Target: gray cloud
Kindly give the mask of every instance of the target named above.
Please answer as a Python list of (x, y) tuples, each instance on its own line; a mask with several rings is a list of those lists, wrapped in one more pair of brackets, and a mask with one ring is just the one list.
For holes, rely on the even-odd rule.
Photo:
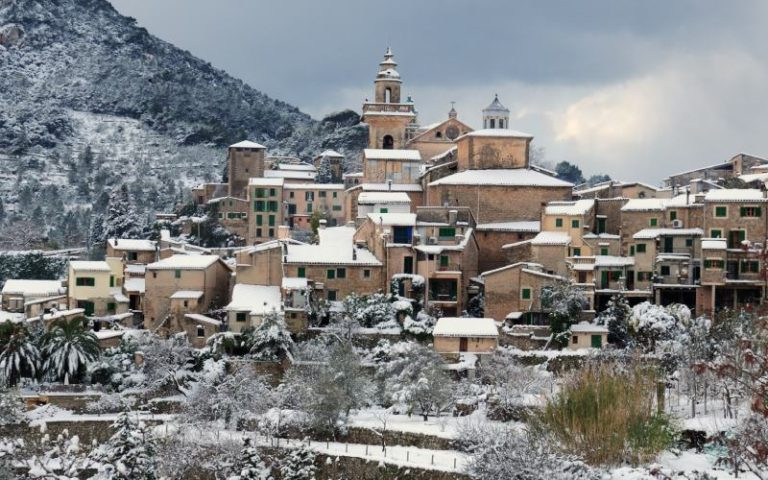
[(768, 36), (764, 27), (768, 4), (759, 1), (727, 2), (684, 0), (546, 2), (534, 1), (422, 1), (396, 0), (384, 3), (355, 0), (248, 1), (244, 0), (112, 0), (119, 12), (136, 17), (149, 31), (233, 74), (268, 94), (291, 103), (316, 116), (343, 108), (356, 108), (371, 91), (373, 76), (385, 45), (393, 44), (407, 92), (414, 96), (423, 124), (444, 118), (450, 100), (457, 100), (460, 113), (470, 124), (479, 124), (479, 111), (497, 91), (515, 116), (513, 127), (533, 133), (550, 161), (567, 160), (580, 164), (586, 173), (605, 172), (617, 177), (656, 181), (666, 174), (697, 165), (719, 162), (739, 151), (768, 155), (764, 138), (768, 63), (763, 50)]

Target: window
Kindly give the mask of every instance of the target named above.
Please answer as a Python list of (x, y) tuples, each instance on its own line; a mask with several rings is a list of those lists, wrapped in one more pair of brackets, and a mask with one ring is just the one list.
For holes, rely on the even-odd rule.
[(446, 255), (441, 255), (440, 258), (440, 266), (444, 268), (448, 267), (449, 263), (449, 257)]
[(642, 243), (640, 243), (636, 245), (636, 252), (639, 253), (646, 253), (646, 244)]
[(116, 304), (112, 302), (108, 302), (107, 305), (107, 311), (110, 312), (115, 312), (116, 308)]
[(336, 270), (332, 269), (328, 269), (327, 272), (327, 279), (335, 279), (336, 274)]
[(385, 208), (383, 207), (379, 209), (379, 213), (388, 213), (388, 208)]
[(76, 278), (76, 286), (86, 286), (91, 287), (95, 286), (95, 278), (91, 277), (80, 277)]
[(630, 256), (634, 256), (635, 254), (635, 246), (633, 245), (631, 246), (630, 247)]
[(294, 193), (295, 192), (291, 191), (289, 193), (289, 198), (293, 199), (294, 197)]
[(572, 344), (578, 344), (578, 336), (574, 335), (573, 337), (572, 335)]
[(312, 203), (308, 203), (306, 208), (306, 212), (308, 213), (312, 213), (313, 209), (313, 207)]
[(261, 215), (257, 215), (256, 218), (256, 225), (258, 226), (262, 226), (263, 224), (263, 218)]
[(256, 188), (254, 192), (256, 198), (263, 198), (266, 196), (265, 193), (265, 189), (263, 188)]
[(614, 271), (610, 271), (610, 279), (613, 281), (619, 281), (621, 277), (622, 273), (621, 271), (617, 270), (612, 270)]
[(692, 247), (693, 245), (693, 239), (691, 238), (687, 238), (685, 241), (686, 248), (687, 247)]
[(760, 265), (758, 261), (753, 261), (741, 260), (741, 273), (760, 273)]
[(555, 227), (558, 228), (562, 228), (563, 224), (563, 219), (561, 218), (556, 218), (555, 221)]
[(652, 272), (637, 272), (636, 279), (637, 277), (637, 281), (650, 281), (652, 278)]
[(715, 206), (714, 211), (714, 216), (720, 218), (728, 217), (727, 216), (727, 206)]
[(274, 228), (269, 228), (268, 232), (268, 236), (271, 237), (275, 237)]
[(346, 278), (346, 269), (344, 268), (337, 268), (336, 273), (336, 277), (340, 279), (342, 278)]
[(761, 208), (759, 207), (741, 207), (740, 209), (740, 213), (741, 217), (745, 217), (754, 218), (761, 217)]
[(276, 189), (274, 188), (270, 188), (269, 193), (270, 191), (270, 196), (272, 196), (272, 197), (276, 196)]
[(337, 291), (335, 290), (328, 290), (327, 293), (327, 300), (330, 301), (336, 301), (337, 299)]
[(197, 326), (196, 331), (197, 337), (200, 338), (204, 338), (205, 336), (205, 331), (203, 327), (201, 326)]
[(669, 212), (669, 217), (670, 221), (673, 221), (677, 219), (677, 211), (673, 210)]
[(490, 128), (495, 128), (495, 119), (490, 119)]
[(275, 215), (269, 215), (268, 218), (268, 225), (272, 227), (275, 226)]
[(456, 229), (453, 227), (441, 227), (438, 231), (438, 236), (441, 238), (451, 238), (455, 237), (456, 233)]
[(572, 256), (581, 256), (581, 248), (577, 247), (573, 247), (575, 248), (572, 248)]
[(236, 315), (236, 321), (239, 322), (245, 322), (246, 320), (246, 312), (237, 312)]
[(363, 272), (363, 278), (365, 279), (369, 279), (371, 275), (371, 270), (367, 269), (364, 269)]
[(600, 250), (600, 255), (604, 255), (602, 256), (608, 255), (608, 248), (606, 247), (601, 247)]
[(340, 211), (342, 210), (342, 206), (340, 205), (333, 205), (332, 208), (333, 211)]
[(333, 198), (337, 198), (338, 194), (338, 192), (334, 191), (332, 195)]
[(720, 259), (707, 259), (704, 261), (704, 265), (706, 269), (722, 269), (724, 266), (724, 260)]
[(262, 237), (263, 235), (262, 230), (261, 228), (257, 228), (256, 231), (256, 237)]
[(319, 198), (326, 198), (327, 192), (325, 191), (319, 191), (318, 194)]
[(438, 138), (442, 138), (442, 132), (438, 131), (435, 133), (435, 137)]
[(606, 219), (604, 218), (597, 218), (597, 232), (598, 234), (603, 233), (605, 233), (606, 229)]
[(115, 285), (115, 277), (112, 275), (110, 275), (109, 283), (110, 287), (114, 287)]
[(279, 211), (278, 210), (278, 202), (276, 201), (269, 201), (268, 204), (268, 211), (275, 212)]
[(183, 301), (183, 305), (186, 309), (189, 305), (189, 301), (188, 300), (185, 300)]
[(660, 274), (663, 276), (669, 276), (670, 274), (670, 266), (666, 265), (664, 265), (660, 267)]
[(531, 289), (526, 287), (521, 289), (521, 299), (526, 300), (530, 300), (531, 298)]
[(127, 252), (127, 260), (132, 261), (136, 261), (138, 258), (138, 253), (136, 252)]
[(710, 232), (710, 238), (722, 238), (722, 230), (718, 229), (711, 229)]
[(263, 201), (255, 201), (254, 204), (254, 211), (257, 212), (261, 212), (265, 211), (265, 202)]
[(298, 267), (298, 269), (297, 276), (300, 278), (305, 278), (306, 274), (306, 270), (305, 267)]
[(656, 218), (651, 218), (650, 217), (649, 222), (650, 227), (656, 227), (658, 224), (658, 219)]
[(314, 201), (314, 192), (312, 191), (308, 191), (306, 192), (305, 193), (305, 201), (309, 202)]
[(579, 228), (580, 223), (578, 219), (572, 219), (571, 222), (571, 228)]
[(175, 278), (177, 279), (181, 278), (181, 270), (177, 269), (174, 273)]

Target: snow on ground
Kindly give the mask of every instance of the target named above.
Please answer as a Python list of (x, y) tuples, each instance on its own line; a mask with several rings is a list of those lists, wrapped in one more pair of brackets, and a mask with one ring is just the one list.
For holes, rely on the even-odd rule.
[[(753, 473), (740, 473), (738, 477), (734, 476), (732, 472), (714, 469), (716, 458), (711, 455), (688, 450), (677, 454), (670, 452), (665, 452), (660, 455), (656, 463), (649, 466), (649, 468), (658, 469), (667, 474), (674, 472), (706, 472), (717, 480), (759, 480)], [(647, 469), (640, 469), (629, 467), (623, 467), (612, 469), (607, 480), (658, 480), (658, 476), (649, 474)]]

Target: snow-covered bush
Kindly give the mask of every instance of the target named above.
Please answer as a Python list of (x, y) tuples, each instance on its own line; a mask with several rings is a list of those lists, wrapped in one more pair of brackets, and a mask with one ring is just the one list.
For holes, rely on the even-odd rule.
[(282, 480), (315, 480), (315, 474), (317, 470), (315, 464), (316, 454), (303, 443), (298, 448), (289, 450), (280, 461), (280, 471)]
[(628, 321), (632, 310), (623, 294), (619, 293), (611, 297), (608, 302), (605, 310), (601, 312), (597, 319), (597, 324), (608, 327), (608, 342), (619, 348), (624, 348), (628, 346), (630, 342), (629, 326)]
[(2, 388), (0, 388), (0, 427), (7, 425), (11, 425), (21, 423), (24, 421), (24, 405), (18, 394), (14, 391)]
[(483, 384), (490, 386), (489, 404), (493, 405), (494, 415), (506, 419), (514, 418), (519, 420), (521, 408), (531, 404), (532, 400), (542, 394), (549, 385), (549, 374), (539, 366), (523, 366), (513, 357), (507, 349), (499, 348), (490, 356), (483, 358), (478, 371), (477, 379)]
[(291, 358), (294, 347), (294, 343), (288, 331), (284, 320), (280, 314), (272, 312), (267, 314), (263, 317), (262, 321), (257, 327), (244, 330), (242, 334), (245, 339), (244, 342), (254, 359), (266, 361), (279, 361), (285, 358)]
[(155, 442), (151, 433), (143, 423), (137, 418), (137, 414), (126, 410), (120, 413), (112, 426), (115, 432), (108, 441), (90, 453), (90, 457), (94, 462), (99, 464), (99, 473), (96, 478), (107, 480), (155, 480), (156, 476), (157, 463)]
[(587, 298), (582, 290), (565, 281), (560, 281), (553, 284), (542, 287), (541, 296), (541, 301), (542, 307), (548, 314), (553, 343), (561, 347), (566, 347), (571, 336), (569, 329), (571, 324), (578, 321), (581, 312), (588, 304)]
[(437, 320), (437, 319), (422, 310), (416, 316), (415, 320), (410, 316), (406, 316), (403, 325), (403, 331), (410, 334), (420, 337), (428, 335), (431, 335)]
[(269, 480), (271, 471), (262, 460), (257, 449), (252, 444), (250, 438), (245, 438), (243, 448), (240, 455), (240, 461), (235, 474), (228, 477), (227, 480)]
[(634, 306), (628, 322), (631, 334), (637, 345), (647, 352), (655, 352), (659, 343), (678, 341), (685, 328), (690, 322), (690, 310), (683, 305), (677, 304), (666, 307), (650, 303), (646, 301)]

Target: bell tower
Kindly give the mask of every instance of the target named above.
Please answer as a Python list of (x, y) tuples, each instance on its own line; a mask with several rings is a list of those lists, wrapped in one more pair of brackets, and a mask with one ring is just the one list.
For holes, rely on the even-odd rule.
[(509, 121), (510, 111), (502, 104), (500, 102), (496, 94), (491, 104), (482, 111), (483, 117), (483, 129), (509, 129)]
[(383, 61), (379, 63), (379, 70), (374, 81), (374, 101), (370, 102), (366, 99), (363, 108), (362, 121), (369, 126), (369, 149), (403, 149), (409, 138), (409, 126), (415, 123), (416, 113), (412, 100), (401, 101), (401, 91), (402, 81), (396, 68), (397, 64), (394, 60), (391, 48), (387, 48)]

